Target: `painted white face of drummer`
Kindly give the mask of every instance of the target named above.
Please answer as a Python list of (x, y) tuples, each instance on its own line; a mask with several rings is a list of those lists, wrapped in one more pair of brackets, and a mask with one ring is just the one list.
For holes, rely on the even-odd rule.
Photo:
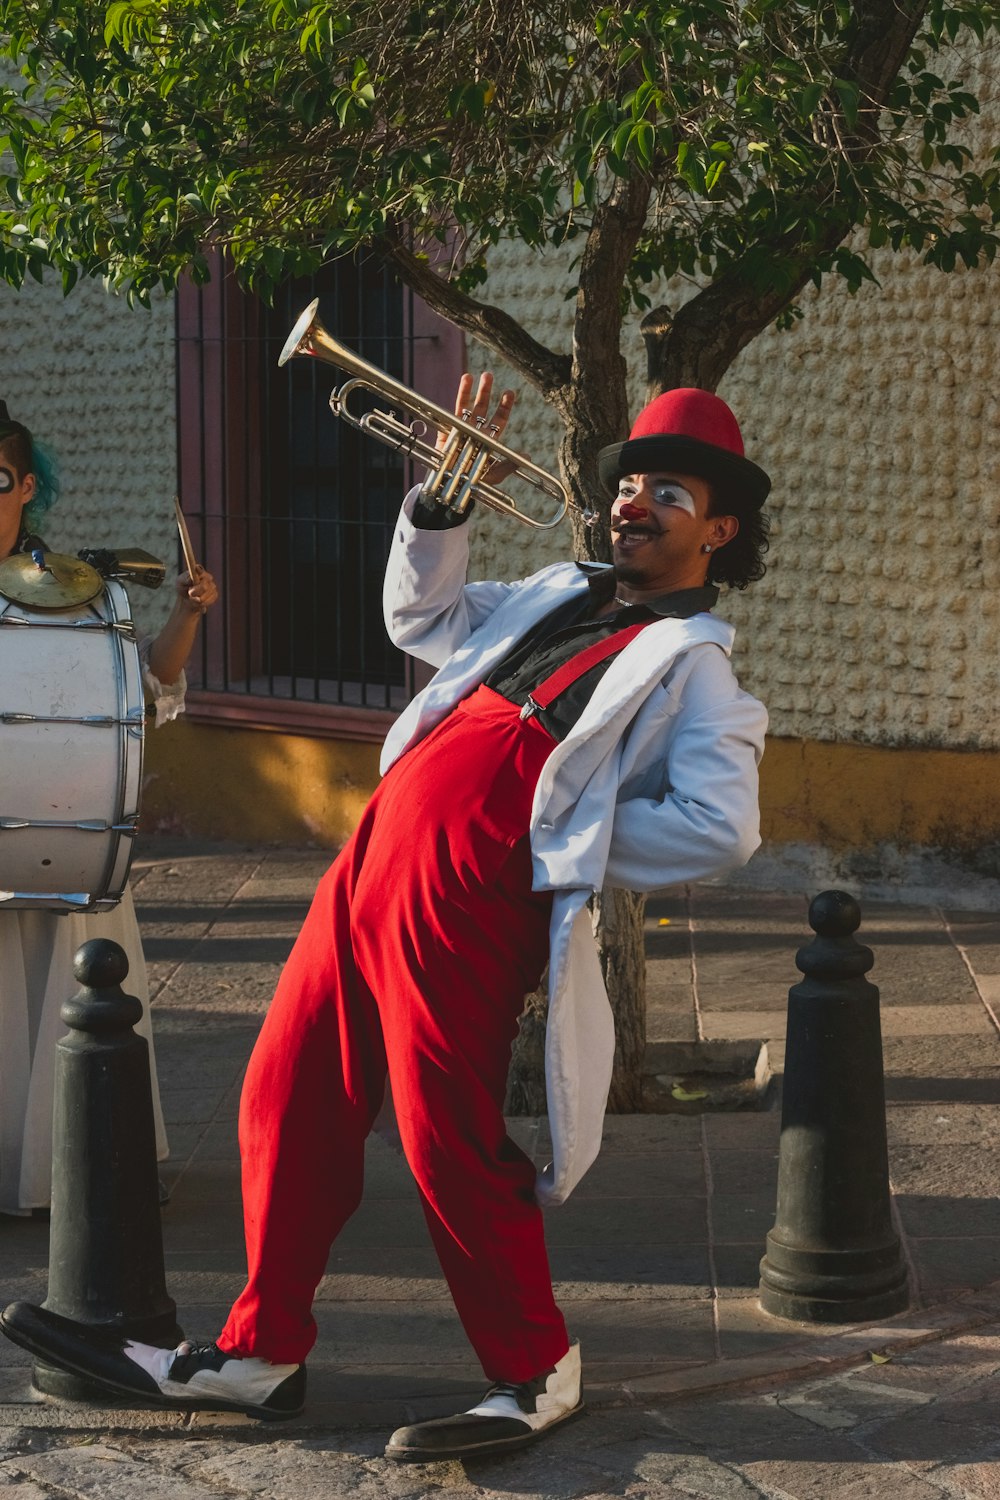
[(31, 501), (35, 492), (35, 476), (31, 474), (19, 475), (5, 444), (0, 444), (0, 561), (10, 555), (16, 543), (22, 524), (24, 507)]

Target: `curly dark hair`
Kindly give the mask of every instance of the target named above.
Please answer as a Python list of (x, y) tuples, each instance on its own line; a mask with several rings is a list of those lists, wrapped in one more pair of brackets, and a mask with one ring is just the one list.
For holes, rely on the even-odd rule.
[(742, 591), (765, 575), (766, 569), (764, 557), (769, 547), (770, 519), (762, 510), (731, 494), (725, 494), (712, 484), (709, 516), (734, 515), (739, 523), (738, 534), (727, 543), (712, 553), (706, 580), (713, 584), (724, 584)]

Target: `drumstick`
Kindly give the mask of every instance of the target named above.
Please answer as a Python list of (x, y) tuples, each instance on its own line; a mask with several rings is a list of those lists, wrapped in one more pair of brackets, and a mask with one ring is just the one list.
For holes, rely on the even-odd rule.
[(174, 505), (178, 529), (186, 568), (193, 582), (197, 579), (197, 566), (192, 543), (185, 516), (180, 504), (179, 497), (174, 495)]

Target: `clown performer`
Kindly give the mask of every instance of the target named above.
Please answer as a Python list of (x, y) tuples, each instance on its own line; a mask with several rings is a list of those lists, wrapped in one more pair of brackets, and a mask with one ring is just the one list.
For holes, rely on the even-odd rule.
[[(534, 1441), (583, 1409), (581, 1354), (554, 1299), (543, 1229), (543, 1207), (562, 1203), (598, 1154), (615, 1044), (587, 900), (605, 885), (644, 892), (717, 876), (746, 862), (759, 843), (757, 770), (767, 719), (762, 705), (739, 688), (728, 661), (735, 629), (711, 614), (721, 583), (740, 589), (763, 574), (769, 477), (745, 456), (736, 417), (713, 393), (673, 390), (645, 407), (627, 439), (601, 451), (599, 474), (612, 500), (613, 566), (556, 564), (518, 582), (467, 582), (468, 527), (409, 493), (396, 528), (385, 582), (386, 618), (393, 641), (439, 671), (394, 724), (385, 745), (382, 780), (350, 841), (323, 879), (279, 984), (249, 1065), (239, 1117), (248, 1280), (216, 1342), (165, 1349), (119, 1340), (22, 1302), (5, 1309), (0, 1327), (32, 1353), (151, 1403), (283, 1417), (303, 1410), (307, 1356), (317, 1334), (310, 1307), (334, 1240), (361, 1199), (364, 1143), (390, 1084), (400, 1136), (445, 1278), (490, 1389), (470, 1411), (397, 1429), (385, 1452), (392, 1459), (429, 1461), (494, 1454)], [(553, 1161), (539, 1173), (507, 1134), (502, 1111), (510, 1054), (524, 998), (549, 964), (546, 1078)], [(463, 376), (455, 410), (486, 426), (492, 383)], [(504, 392), (492, 428), (503, 431), (515, 397)]]
[[(0, 1213), (24, 1215), (49, 1208), (50, 1197), (55, 1044), (66, 1031), (59, 1008), (79, 987), (72, 968), (75, 951), (88, 939), (100, 936), (120, 943), (129, 961), (128, 989), (143, 1003), (143, 1017), (136, 1029), (148, 1041), (158, 1160), (167, 1158), (168, 1148), (157, 1086), (148, 1003), (148, 982), (132, 897), (127, 887), (121, 901), (112, 911), (62, 914), (41, 908), (0, 912)], [(33, 531), (57, 499), (59, 486), (52, 457), (23, 424), (10, 418), (5, 403), (0, 402), (0, 559), (46, 546)], [(139, 643), (145, 687), (154, 705), (157, 726), (183, 712), (185, 691), (184, 664), (190, 654), (202, 614), (219, 598), (213, 578), (201, 568), (196, 580), (183, 573), (176, 581), (176, 598), (167, 621), (158, 635)]]

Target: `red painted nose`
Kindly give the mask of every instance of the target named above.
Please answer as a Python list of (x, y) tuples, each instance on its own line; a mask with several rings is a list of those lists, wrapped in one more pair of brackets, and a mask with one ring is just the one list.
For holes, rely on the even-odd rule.
[(626, 500), (621, 503), (617, 510), (616, 514), (618, 519), (629, 521), (640, 521), (646, 519), (646, 513), (645, 509), (636, 505), (631, 501)]

